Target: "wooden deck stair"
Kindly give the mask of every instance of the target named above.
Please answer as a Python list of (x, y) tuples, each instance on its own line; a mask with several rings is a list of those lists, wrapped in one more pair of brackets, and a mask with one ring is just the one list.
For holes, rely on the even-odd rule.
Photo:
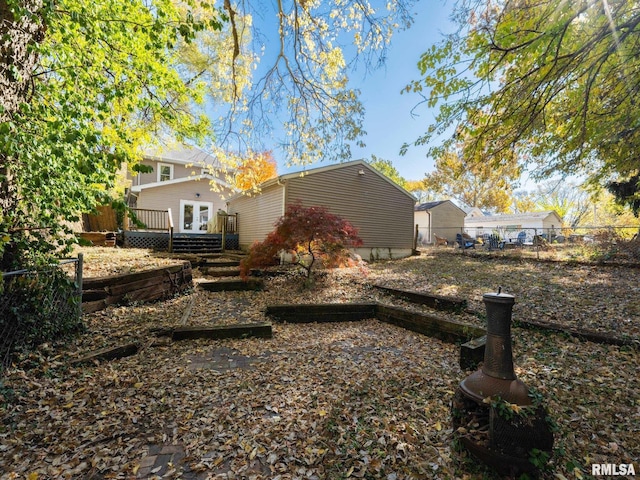
[(240, 274), (240, 260), (212, 260), (201, 262), (198, 266), (200, 271), (204, 276), (211, 277), (238, 277)]
[(173, 239), (173, 253), (217, 253), (222, 252), (222, 239), (218, 236), (203, 234), (192, 234), (188, 235), (180, 234), (174, 234)]

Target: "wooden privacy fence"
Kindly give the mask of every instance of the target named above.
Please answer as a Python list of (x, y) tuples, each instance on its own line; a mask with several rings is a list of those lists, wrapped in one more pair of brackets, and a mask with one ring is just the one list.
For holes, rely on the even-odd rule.
[(83, 230), (86, 232), (101, 232), (108, 231), (112, 232), (118, 230), (117, 218), (115, 210), (110, 205), (96, 206), (97, 214), (83, 214)]

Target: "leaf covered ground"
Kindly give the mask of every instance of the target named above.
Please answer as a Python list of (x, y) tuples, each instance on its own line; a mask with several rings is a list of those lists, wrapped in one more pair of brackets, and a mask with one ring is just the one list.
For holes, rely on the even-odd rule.
[[(640, 339), (638, 268), (540, 262), (502, 257), (477, 257), (448, 250), (359, 268), (322, 272), (312, 289), (303, 289), (300, 276), (289, 274), (267, 277), (265, 291), (212, 293), (199, 290), (161, 302), (115, 307), (86, 316), (87, 333), (64, 343), (44, 345), (36, 352), (21, 357), (6, 372), (1, 387), (0, 478), (139, 478), (146, 458), (161, 446), (179, 446), (185, 457), (177, 464), (159, 468), (143, 478), (328, 479), (491, 478), (491, 474), (455, 446), (449, 406), (458, 383), (468, 374), (458, 366), (459, 347), (373, 320), (338, 324), (274, 324), (274, 338), (215, 341), (183, 341), (154, 346), (153, 329), (183, 324), (208, 325), (265, 321), (264, 306), (276, 303), (378, 301), (410, 309), (429, 310), (381, 293), (373, 284), (462, 297), (470, 301), (468, 312), (450, 317), (483, 326), (482, 294), (501, 288), (517, 297), (513, 318), (535, 318)], [(585, 342), (562, 334), (512, 328), (517, 376), (541, 392), (558, 426), (555, 455), (544, 478), (581, 478), (591, 472), (591, 463), (634, 463), (640, 469), (640, 394), (637, 387), (638, 349)], [(172, 260), (141, 252), (118, 265), (113, 249), (103, 257), (98, 248), (84, 258), (96, 276), (133, 267), (154, 267)], [(137, 355), (113, 361), (79, 366), (70, 362), (88, 351), (129, 341), (140, 341), (144, 346)]]

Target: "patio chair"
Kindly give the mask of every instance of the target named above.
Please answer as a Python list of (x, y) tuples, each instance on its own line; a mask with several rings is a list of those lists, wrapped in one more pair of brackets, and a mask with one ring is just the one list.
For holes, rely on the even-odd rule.
[(495, 234), (492, 234), (487, 237), (486, 241), (486, 245), (489, 250), (500, 249), (500, 250), (504, 249), (505, 241), (501, 240), (499, 236)]
[(532, 246), (534, 242), (527, 242), (527, 235), (525, 231), (522, 231), (518, 233), (517, 239), (516, 241), (519, 246), (525, 246), (523, 245)]
[(465, 239), (460, 233), (456, 234), (456, 242), (460, 248), (466, 249), (470, 248), (474, 248), (475, 250), (475, 243), (473, 240), (469, 240)]

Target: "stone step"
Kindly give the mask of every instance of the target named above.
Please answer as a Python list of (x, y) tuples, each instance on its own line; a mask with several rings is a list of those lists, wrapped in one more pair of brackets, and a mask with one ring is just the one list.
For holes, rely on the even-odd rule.
[(240, 269), (236, 268), (221, 267), (221, 268), (209, 266), (209, 267), (200, 268), (201, 274), (212, 277), (235, 277), (240, 276)]
[(239, 278), (230, 278), (232, 279), (220, 280), (202, 281), (198, 282), (198, 287), (210, 292), (233, 291), (252, 291), (261, 290), (264, 285), (262, 280), (254, 278), (248, 278), (246, 281)]

